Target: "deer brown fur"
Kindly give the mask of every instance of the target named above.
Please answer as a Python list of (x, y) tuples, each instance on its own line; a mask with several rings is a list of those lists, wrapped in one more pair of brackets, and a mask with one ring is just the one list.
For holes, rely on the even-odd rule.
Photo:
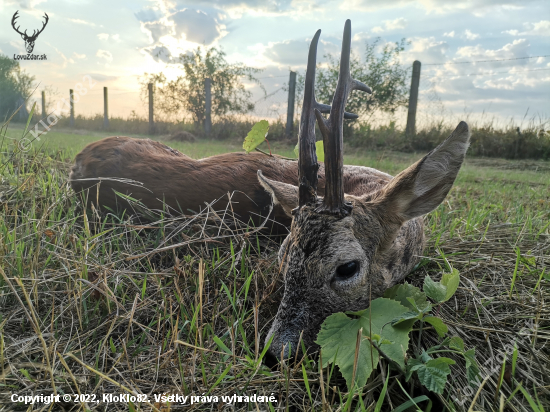
[[(257, 171), (262, 170), (266, 177), (285, 183), (294, 184), (298, 183), (298, 162), (274, 156), (270, 157), (260, 153), (229, 153), (195, 160), (157, 141), (119, 136), (113, 136), (90, 144), (77, 155), (69, 177), (73, 189), (77, 192), (89, 189), (87, 194), (88, 202), (112, 209), (130, 208), (129, 204), (121, 197), (116, 195), (115, 190), (140, 201), (150, 209), (163, 209), (163, 198), (173, 214), (188, 214), (205, 207), (205, 202), (221, 199), (215, 205), (215, 210), (224, 210), (227, 206), (228, 192), (231, 197), (231, 206), (238, 217), (246, 223), (251, 218), (256, 225), (261, 223), (269, 211), (272, 199), (257, 177)], [(345, 193), (359, 195), (370, 190), (378, 184), (389, 181), (391, 176), (372, 168), (356, 166), (346, 166), (344, 176)], [(287, 233), (292, 220), (277, 202), (273, 211), (271, 225), (275, 232)], [(318, 172), (320, 189), (324, 189), (324, 168), (322, 164)]]

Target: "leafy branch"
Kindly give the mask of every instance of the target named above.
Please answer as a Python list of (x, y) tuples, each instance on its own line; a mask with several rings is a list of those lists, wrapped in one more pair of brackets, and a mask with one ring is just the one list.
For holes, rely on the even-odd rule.
[[(415, 324), (420, 321), (418, 343), (420, 349), (420, 339), (426, 323), (432, 326), (441, 339), (448, 333), (448, 328), (441, 318), (431, 314), (432, 309), (449, 300), (457, 290), (460, 278), (458, 270), (452, 269), (450, 273), (444, 273), (440, 282), (435, 282), (428, 275), (424, 281), (423, 290), (408, 284), (397, 285), (387, 290), (383, 297), (373, 300), (370, 308), (357, 312), (337, 313), (330, 316), (323, 323), (316, 342), (320, 345), (322, 358), (324, 362), (323, 367), (330, 363), (337, 365), (346, 381), (348, 388), (363, 387), (373, 370), (377, 367), (380, 357), (384, 358), (409, 381), (414, 373), (421, 384), (431, 391), (442, 394), (447, 382), (447, 378), (451, 371), (450, 366), (456, 364), (452, 358), (432, 356), (441, 353), (451, 353), (460, 355), (465, 359), (468, 381), (472, 384), (478, 379), (479, 371), (475, 357), (475, 349), (465, 350), (463, 340), (459, 337), (446, 337), (439, 344), (415, 354), (406, 361), (410, 334)], [(356, 346), (358, 331), (370, 344)], [(430, 303), (428, 298), (435, 302)]]

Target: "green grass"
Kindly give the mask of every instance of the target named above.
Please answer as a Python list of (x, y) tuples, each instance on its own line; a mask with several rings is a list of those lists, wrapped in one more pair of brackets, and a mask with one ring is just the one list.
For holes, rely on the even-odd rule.
[[(193, 219), (164, 217), (146, 225), (130, 218), (82, 211), (80, 200), (66, 183), (71, 159), (87, 144), (107, 135), (50, 132), (27, 153), (21, 153), (9, 138), (21, 138), (22, 129), (11, 128), (0, 133), (0, 294), (0, 404), (24, 411), (29, 406), (11, 404), (11, 393), (25, 394), (76, 393), (125, 393), (126, 388), (137, 393), (197, 395), (276, 395), (277, 403), (257, 405), (259, 410), (341, 410), (348, 401), (354, 410), (374, 410), (386, 380), (376, 371), (365, 386), (361, 401), (349, 397), (337, 369), (320, 371), (315, 358), (304, 358), (295, 366), (283, 365), (276, 371), (261, 365), (263, 342), (282, 295), (282, 281), (276, 261), (277, 241), (251, 233), (252, 228), (229, 229), (204, 214)], [(437, 281), (448, 263), (461, 271), (462, 281), (455, 297), (441, 307), (439, 314), (468, 347), (474, 347), (483, 372), (489, 375), (472, 410), (498, 410), (501, 397), (510, 411), (529, 411), (532, 401), (550, 407), (548, 371), (550, 367), (550, 315), (546, 307), (550, 282), (550, 166), (548, 162), (468, 158), (445, 202), (425, 218), (428, 243), (422, 265), (408, 280), (418, 286), (427, 273)], [(381, 151), (373, 152), (347, 148), (345, 163), (371, 166), (395, 174), (424, 155)], [(467, 393), (463, 366), (458, 359), (457, 372), (452, 374), (446, 395), (438, 399), (451, 410), (468, 410), (478, 387)], [(239, 143), (201, 140), (196, 143), (163, 142), (195, 158), (242, 149)], [(421, 395), (391, 369), (387, 389), (394, 408)], [(500, 378), (504, 361), (496, 356), (514, 338), (518, 339), (517, 351), (506, 355), (513, 361), (514, 376)], [(105, 410), (105, 404), (70, 402), (65, 410)], [(273, 141), (272, 152), (293, 157), (293, 147)], [(428, 330), (423, 332), (420, 346), (431, 347), (436, 335)], [(107, 410), (132, 410), (124, 403), (109, 406)], [(241, 403), (238, 410), (257, 410), (256, 405)], [(135, 404), (137, 410), (152, 410), (151, 405)], [(195, 405), (195, 409), (210, 409), (210, 405)], [(416, 350), (416, 337), (409, 350)], [(385, 402), (381, 410), (391, 410)]]

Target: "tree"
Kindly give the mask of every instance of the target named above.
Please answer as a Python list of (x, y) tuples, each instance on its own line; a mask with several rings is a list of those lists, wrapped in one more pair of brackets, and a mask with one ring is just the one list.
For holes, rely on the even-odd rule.
[[(377, 38), (371, 43), (366, 44), (363, 62), (357, 55), (352, 53), (350, 60), (350, 70), (352, 78), (356, 79), (366, 84), (373, 90), (373, 94), (352, 92), (346, 106), (346, 111), (358, 114), (360, 117), (371, 116), (374, 112), (379, 111), (394, 113), (398, 107), (407, 105), (408, 95), (407, 81), (409, 76), (407, 70), (400, 64), (399, 57), (407, 44), (405, 39), (395, 43), (383, 46), (379, 54), (377, 50), (381, 39)], [(328, 61), (327, 65), (318, 66), (315, 87), (316, 97), (319, 102), (330, 104), (337, 84), (339, 72), (339, 58), (329, 54), (324, 56)], [(303, 97), (303, 91), (305, 75), (300, 73), (298, 81), (298, 94)], [(301, 99), (297, 99), (301, 104)]]
[(211, 79), (212, 106), (211, 110), (213, 115), (220, 116), (230, 113), (245, 113), (254, 109), (254, 105), (250, 100), (252, 93), (245, 88), (241, 80), (244, 78), (263, 86), (254, 76), (260, 69), (251, 68), (239, 63), (228, 63), (225, 59), (225, 53), (221, 50), (214, 47), (208, 48), (204, 52), (200, 47), (185, 54), (180, 54), (179, 61), (185, 73), (170, 82), (163, 73), (153, 74), (145, 73), (141, 81), (142, 96), (146, 96), (148, 83), (155, 83), (155, 107), (159, 112), (168, 116), (179, 116), (184, 112), (190, 114), (197, 125), (202, 124), (205, 118), (205, 95), (204, 84), (206, 77)]
[(29, 75), (22, 70), (18, 62), (4, 55), (0, 54), (0, 121), (10, 117), (17, 108), (29, 97), (32, 92), (33, 87), (34, 77)]

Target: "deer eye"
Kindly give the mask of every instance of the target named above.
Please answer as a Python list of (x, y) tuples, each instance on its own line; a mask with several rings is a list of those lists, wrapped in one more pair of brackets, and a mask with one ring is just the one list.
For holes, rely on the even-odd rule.
[(336, 280), (346, 280), (350, 278), (356, 274), (358, 272), (359, 268), (359, 262), (355, 261), (351, 261), (339, 266), (338, 267), (336, 271)]

